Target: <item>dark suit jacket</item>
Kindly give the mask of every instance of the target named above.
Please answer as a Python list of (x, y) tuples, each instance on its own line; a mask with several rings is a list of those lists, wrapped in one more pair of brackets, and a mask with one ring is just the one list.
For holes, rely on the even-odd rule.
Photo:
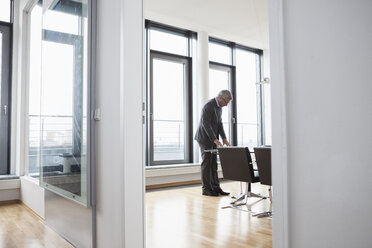
[(218, 106), (215, 98), (210, 99), (204, 106), (202, 110), (201, 117), (197, 131), (195, 135), (195, 140), (200, 144), (207, 147), (212, 147), (215, 139), (218, 139), (219, 135), (224, 139), (226, 137), (223, 126), (221, 117), (222, 109), (218, 112), (219, 107)]

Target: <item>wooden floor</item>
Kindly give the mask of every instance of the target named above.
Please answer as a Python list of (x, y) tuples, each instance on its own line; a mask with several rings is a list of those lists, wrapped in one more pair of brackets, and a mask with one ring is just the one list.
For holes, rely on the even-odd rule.
[(44, 224), (43, 220), (23, 205), (19, 203), (10, 203), (6, 204), (0, 203), (0, 248), (40, 248), (44, 247), (53, 248), (72, 248), (73, 246), (63, 239), (55, 232)]
[[(224, 206), (228, 206), (231, 200), (229, 196), (212, 197), (201, 195), (201, 185), (175, 187), (164, 189), (148, 190), (146, 194), (146, 238), (147, 248), (224, 248), (222, 247), (231, 248), (267, 248), (272, 247), (272, 218), (261, 218), (253, 217), (251, 212), (247, 211), (250, 209), (254, 212), (263, 212), (269, 209), (270, 204), (268, 199), (259, 201), (255, 204), (258, 198), (248, 200), (250, 205), (241, 207), (240, 209), (230, 208), (220, 209)], [(236, 182), (225, 182), (220, 185), (225, 190), (237, 196), (240, 192), (240, 183)], [(266, 187), (254, 184), (251, 191), (268, 195)]]
[[(254, 204), (257, 200), (251, 199), (248, 206), (244, 206), (239, 209), (230, 208), (220, 209), (224, 206), (229, 206), (230, 197), (226, 196), (214, 197), (202, 196), (200, 185), (173, 187), (164, 189), (148, 190), (146, 194), (146, 236), (147, 248), (234, 248), (267, 248), (272, 247), (272, 218), (254, 218), (248, 208), (255, 212), (261, 212), (269, 209), (269, 200), (262, 200)], [(41, 247), (56, 248), (69, 248), (74, 247), (44, 224), (43, 220), (23, 205), (16, 203), (10, 204), (0, 204), (0, 248), (21, 248), (28, 247), (37, 248)], [(236, 195), (240, 193), (240, 183), (234, 182), (225, 182), (221, 185), (224, 190)], [(267, 195), (267, 187), (258, 185), (252, 186), (252, 191)]]

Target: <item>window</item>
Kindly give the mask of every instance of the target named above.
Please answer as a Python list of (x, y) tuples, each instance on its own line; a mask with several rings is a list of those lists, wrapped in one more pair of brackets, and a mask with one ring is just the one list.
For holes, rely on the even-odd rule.
[(13, 14), (13, 1), (9, 0), (2, 0), (0, 3), (0, 175), (14, 174), (16, 168), (11, 168), (10, 163), (10, 152), (11, 112), (11, 92), (12, 82), (11, 84), (12, 76), (12, 50)]
[(265, 133), (264, 140), (265, 141), (264, 144), (267, 145), (271, 145), (272, 143), (271, 121), (271, 87), (270, 82), (262, 85), (264, 96), (264, 102), (263, 100), (264, 105), (263, 109), (265, 110), (264, 115), (264, 122), (265, 130), (264, 135)]
[[(220, 90), (224, 89), (228, 89), (231, 91), (234, 78), (233, 67), (225, 65), (221, 65), (215, 64), (212, 62), (210, 63), (209, 78), (210, 82), (209, 91), (209, 98), (216, 97)], [(222, 111), (222, 120), (224, 127), (226, 138), (231, 142), (233, 135), (233, 129), (231, 124), (232, 113), (231, 109), (233, 104), (228, 104), (228, 111)]]
[(29, 83), (28, 92), (28, 112), (29, 116), (28, 135), (28, 174), (31, 176), (38, 176), (39, 172), (40, 156), (39, 157), (40, 141), (40, 93), (41, 71), (41, 56), (42, 22), (42, 4), (40, 0), (31, 10), (29, 16), (29, 24), (30, 29), (29, 36), (29, 70), (28, 77), (29, 75), (28, 85)]
[(220, 40), (214, 38), (210, 38), (209, 47), (209, 57), (210, 61), (209, 80), (210, 98), (215, 97), (221, 89), (228, 89), (232, 92), (234, 99), (229, 106), (228, 109), (223, 111), (222, 119), (227, 137), (232, 145), (253, 147), (263, 144), (263, 121), (261, 112), (262, 106), (262, 91), (261, 86), (256, 84), (261, 78), (261, 65), (262, 51), (238, 45), (234, 43)]
[(40, 111), (40, 184), (57, 193), (74, 200), (86, 206), (90, 205), (90, 189), (91, 155), (90, 150), (92, 133), (88, 131), (91, 126), (90, 115), (91, 111), (90, 107), (93, 100), (89, 95), (92, 85), (91, 74), (91, 48), (87, 41), (92, 40), (91, 32), (94, 28), (91, 24), (93, 19), (89, 1), (59, 0), (50, 2), (44, 0), (43, 5), (41, 64)]
[(0, 3), (0, 21), (9, 23), (12, 22), (12, 18), (13, 8), (12, 9), (13, 4), (13, 0), (1, 0)]
[(147, 122), (147, 165), (158, 165), (187, 163), (192, 162), (192, 134), (191, 101), (192, 84), (191, 63), (192, 59), (191, 52), (191, 46), (192, 40), (195, 34), (189, 31), (175, 28), (152, 22), (146, 20), (147, 40), (148, 47), (147, 54), (148, 61), (147, 86)]
[(236, 100), (235, 100), (237, 108), (237, 145), (242, 146), (253, 147), (262, 144), (261, 134), (262, 136), (261, 123), (261, 88), (255, 84), (260, 81), (260, 55), (256, 53), (242, 49), (236, 49)]
[(230, 47), (226, 45), (214, 42), (210, 42), (209, 45), (209, 60), (215, 62), (217, 62), (223, 64), (231, 65), (232, 63), (232, 56), (231, 47)]

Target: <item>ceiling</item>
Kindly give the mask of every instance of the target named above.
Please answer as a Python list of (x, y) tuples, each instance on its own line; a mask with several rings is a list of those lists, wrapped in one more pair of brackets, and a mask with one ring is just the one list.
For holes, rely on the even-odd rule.
[(253, 47), (264, 49), (268, 49), (268, 17), (267, 0), (144, 0), (144, 14), (145, 18), (171, 25), (189, 29), (196, 31), (205, 31), (211, 36), (224, 39)]

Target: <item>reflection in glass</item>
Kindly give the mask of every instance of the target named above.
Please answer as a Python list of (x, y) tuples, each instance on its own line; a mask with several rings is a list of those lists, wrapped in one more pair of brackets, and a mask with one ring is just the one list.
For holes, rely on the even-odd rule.
[(180, 34), (167, 33), (163, 31), (159, 31), (151, 29), (149, 33), (150, 33), (150, 49), (153, 50), (176, 54), (186, 56), (188, 55), (188, 38), (184, 36), (178, 35)]
[(153, 137), (154, 161), (179, 160), (185, 160), (185, 129), (184, 98), (185, 84), (184, 80), (185, 76), (185, 71), (184, 64), (175, 62), (158, 59), (153, 59)]
[(257, 135), (258, 125), (257, 98), (257, 88), (256, 84), (257, 80), (257, 54), (240, 49), (236, 49), (236, 94), (237, 116), (237, 146), (245, 146), (252, 148), (258, 145)]
[[(212, 68), (210, 68), (209, 73), (209, 99), (214, 98), (216, 97), (221, 90), (228, 89), (230, 90), (230, 82), (231, 76), (229, 71), (225, 71)], [(229, 141), (231, 141), (230, 137), (231, 131), (231, 125), (229, 121), (230, 111), (231, 111), (230, 104), (228, 106), (223, 108), (222, 113), (222, 120), (226, 137)]]
[(41, 104), (41, 110), (40, 127), (41, 131), (40, 160), (41, 184), (56, 192), (76, 200), (87, 205), (87, 107), (87, 94), (88, 90), (87, 79), (87, 34), (88, 30), (87, 21), (87, 1), (60, 0), (54, 2), (43, 15), (42, 43)]

